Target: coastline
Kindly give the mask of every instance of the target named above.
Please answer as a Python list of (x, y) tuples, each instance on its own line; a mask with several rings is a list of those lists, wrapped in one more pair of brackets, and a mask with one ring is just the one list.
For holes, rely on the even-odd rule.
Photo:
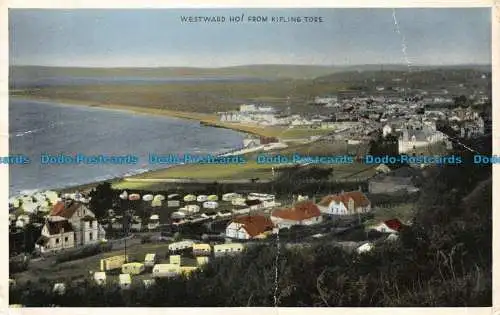
[[(141, 115), (156, 116), (162, 116), (167, 118), (182, 119), (196, 121), (209, 127), (227, 129), (242, 133), (251, 134), (259, 137), (259, 134), (248, 132), (232, 126), (222, 125), (217, 124), (217, 117), (214, 115), (199, 113), (191, 113), (159, 109), (149, 108), (141, 108), (136, 106), (132, 106), (116, 104), (103, 104), (74, 100), (58, 99), (39, 97), (35, 97), (16, 95), (8, 95), (14, 99), (57, 103), (63, 106), (78, 106), (125, 112)], [(184, 165), (172, 165), (159, 169), (145, 172), (128, 176), (122, 176), (111, 178), (106, 180), (91, 182), (73, 186), (51, 189), (58, 192), (65, 193), (80, 190), (89, 190), (94, 188), (101, 183), (108, 182), (113, 185), (126, 182), (126, 179), (131, 179), (138, 176), (142, 176), (146, 174), (153, 174), (156, 172), (163, 172), (167, 169), (178, 167), (182, 167)], [(226, 154), (224, 153), (213, 153), (217, 155)], [(246, 126), (242, 126), (244, 130)]]
[(248, 125), (225, 123), (220, 122), (215, 114), (175, 111), (174, 110), (162, 109), (134, 106), (119, 104), (112, 104), (98, 103), (90, 101), (56, 98), (40, 97), (25, 95), (9, 95), (9, 98), (31, 100), (31, 101), (52, 102), (70, 106), (80, 106), (113, 110), (136, 114), (142, 115), (161, 116), (172, 118), (196, 121), (206, 126), (217, 128), (227, 129), (256, 136), (271, 137), (279, 135), (283, 130), (280, 128), (261, 127)]

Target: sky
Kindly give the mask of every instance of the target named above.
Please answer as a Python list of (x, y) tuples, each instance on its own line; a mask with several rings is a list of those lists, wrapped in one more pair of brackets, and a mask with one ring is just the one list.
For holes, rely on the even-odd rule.
[[(416, 65), (461, 64), (491, 64), (491, 12), (489, 8), (456, 8), (340, 9), (322, 9), (74, 9), (70, 10), (46, 9), (9, 9), (9, 59), (11, 65), (31, 65), (97, 67), (158, 67), (167, 66), (218, 67), (253, 64), (357, 65), (364, 64), (405, 64), (409, 62)], [(322, 17), (323, 23), (251, 23), (246, 20), (248, 16), (282, 16), (286, 17), (305, 16)], [(180, 21), (182, 16), (224, 16), (227, 20), (222, 23), (188, 23)], [(244, 23), (228, 22), (230, 16), (242, 16), (246, 16)]]

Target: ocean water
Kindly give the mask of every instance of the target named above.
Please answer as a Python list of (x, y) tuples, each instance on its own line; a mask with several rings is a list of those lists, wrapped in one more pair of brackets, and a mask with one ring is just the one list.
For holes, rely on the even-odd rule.
[[(142, 115), (90, 107), (72, 106), (50, 102), (15, 99), (11, 99), (9, 105), (9, 150), (11, 155), (22, 154), (30, 157), (31, 163), (22, 165), (11, 165), (9, 171), (9, 196), (28, 191), (46, 189), (55, 189), (128, 175), (136, 174), (166, 167), (161, 165), (148, 164), (149, 153), (162, 154), (206, 154), (223, 152), (242, 145), (243, 134), (230, 130), (201, 126), (198, 122), (171, 118)], [(40, 156), (44, 152), (52, 155), (81, 153), (87, 155), (137, 155), (140, 161), (135, 165), (70, 165), (66, 164), (44, 165), (40, 163)]]

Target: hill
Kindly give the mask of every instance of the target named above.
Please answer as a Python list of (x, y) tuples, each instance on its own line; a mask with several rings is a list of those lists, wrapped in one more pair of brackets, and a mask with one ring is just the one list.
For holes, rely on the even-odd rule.
[[(383, 68), (386, 71), (408, 71), (407, 65), (380, 65), (374, 64), (346, 66), (327, 66), (305, 65), (283, 65), (263, 64), (261, 65), (250, 65), (216, 68), (174, 67), (142, 68), (100, 68), (68, 67), (26, 66), (10, 66), (10, 73), (11, 79), (55, 77), (59, 76), (90, 77), (138, 77), (161, 78), (196, 77), (212, 77), (217, 76), (242, 77), (268, 79), (310, 79), (341, 72), (375, 71), (379, 71)], [(446, 66), (445, 69), (454, 69), (471, 68), (480, 71), (485, 71), (492, 68), (489, 66), (465, 65), (459, 65), (455, 66)], [(418, 66), (419, 69), (432, 69), (436, 66)]]
[(305, 79), (330, 74), (337, 71), (337, 67), (325, 66), (293, 65), (250, 65), (246, 66), (241, 66), (217, 68), (174, 67), (142, 68), (96, 68), (62, 67), (26, 66), (14, 66), (10, 67), (10, 73), (12, 78), (37, 78), (63, 76), (86, 77), (135, 77), (158, 78), (199, 77), (237, 77), (260, 78), (264, 79), (297, 78)]

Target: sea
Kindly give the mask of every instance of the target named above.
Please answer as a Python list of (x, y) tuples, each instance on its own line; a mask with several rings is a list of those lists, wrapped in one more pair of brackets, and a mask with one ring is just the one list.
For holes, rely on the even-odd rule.
[[(44, 101), (36, 101), (18, 98), (9, 100), (9, 153), (27, 155), (32, 163), (20, 165), (11, 165), (9, 171), (9, 196), (41, 190), (58, 189), (137, 174), (166, 167), (163, 165), (148, 164), (148, 154), (215, 154), (228, 151), (241, 146), (244, 137), (242, 133), (230, 130), (203, 126), (196, 121), (136, 114), (106, 109), (71, 105)], [(87, 155), (136, 155), (140, 161), (134, 165), (113, 164), (81, 165), (72, 165), (66, 164), (46, 165), (40, 164), (40, 157), (43, 152), (51, 155), (80, 153)]]

